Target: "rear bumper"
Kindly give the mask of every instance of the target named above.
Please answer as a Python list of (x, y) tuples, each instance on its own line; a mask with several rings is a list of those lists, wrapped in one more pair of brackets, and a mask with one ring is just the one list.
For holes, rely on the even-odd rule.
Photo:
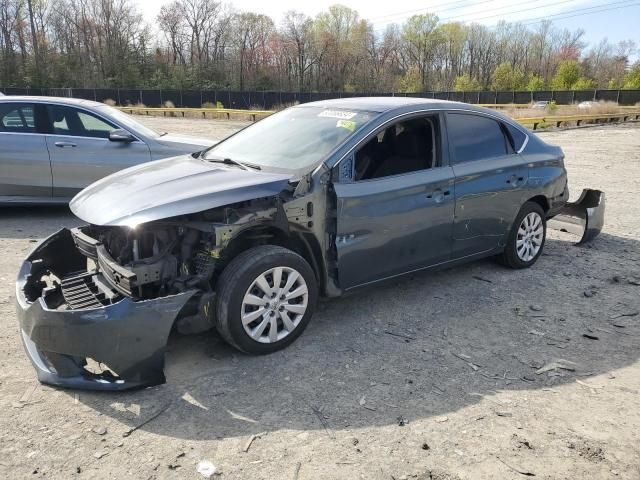
[(584, 189), (579, 199), (575, 202), (566, 203), (548, 223), (548, 227), (554, 229), (573, 234), (578, 238), (577, 244), (589, 242), (599, 235), (604, 225), (605, 205), (605, 193), (599, 190), (588, 189)]
[[(71, 310), (59, 305), (60, 287), (48, 287), (41, 282), (41, 276), (50, 271), (61, 278), (74, 271), (86, 260), (74, 245), (69, 230), (63, 229), (42, 242), (27, 258), (22, 265), (16, 283), (16, 297), (17, 313), (23, 344), (41, 382), (62, 387), (99, 390), (122, 390), (164, 383), (164, 354), (168, 337), (176, 317), (195, 292), (191, 291), (151, 300), (136, 301), (123, 296), (109, 305)], [(101, 372), (90, 371), (86, 367), (88, 358), (109, 368)]]

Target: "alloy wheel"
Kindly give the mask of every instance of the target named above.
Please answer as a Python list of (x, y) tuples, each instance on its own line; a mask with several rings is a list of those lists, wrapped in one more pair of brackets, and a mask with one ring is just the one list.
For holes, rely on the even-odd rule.
[(542, 246), (544, 235), (544, 227), (542, 218), (538, 212), (531, 212), (523, 218), (518, 230), (516, 238), (516, 251), (519, 258), (524, 262), (529, 262), (536, 257)]
[(283, 339), (295, 330), (304, 316), (307, 309), (309, 297), (307, 285), (302, 275), (295, 269), (288, 267), (275, 267), (260, 274), (252, 283), (244, 295), (241, 308), (241, 319), (245, 332), (254, 340), (261, 343), (274, 343)]

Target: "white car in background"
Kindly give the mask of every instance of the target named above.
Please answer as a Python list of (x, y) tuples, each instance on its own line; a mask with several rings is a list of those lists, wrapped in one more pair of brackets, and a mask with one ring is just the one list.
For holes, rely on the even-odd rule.
[(536, 101), (532, 104), (531, 108), (536, 109), (544, 109), (551, 103), (548, 101)]
[(590, 109), (598, 105), (598, 103), (594, 101), (585, 101), (581, 102), (576, 106), (580, 109)]
[(51, 204), (66, 203), (79, 191), (98, 180), (125, 168), (155, 160), (199, 152), (217, 143), (211, 139), (172, 135), (155, 131), (138, 122), (135, 118), (111, 106), (91, 101), (69, 98), (25, 96), (2, 96), (0, 100), (0, 204), (29, 204), (38, 203)]

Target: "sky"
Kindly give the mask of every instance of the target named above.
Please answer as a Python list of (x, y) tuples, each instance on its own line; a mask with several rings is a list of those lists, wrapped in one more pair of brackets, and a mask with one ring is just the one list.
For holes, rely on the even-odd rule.
[[(313, 2), (296, 0), (231, 0), (223, 3), (231, 3), (237, 11), (250, 11), (267, 14), (278, 24), (287, 10), (295, 9), (313, 17), (333, 4), (340, 3), (358, 11), (361, 17), (366, 18), (374, 24), (374, 29), (382, 31), (388, 23), (401, 23), (413, 14), (424, 13), (435, 13), (444, 21), (478, 22), (492, 27), (500, 20), (519, 21), (523, 23), (538, 22), (543, 19), (552, 20), (555, 25), (573, 30), (580, 28), (585, 30), (585, 41), (593, 45), (605, 37), (612, 43), (632, 39), (640, 46), (640, 0), (496, 0), (399, 0), (392, 2), (369, 0), (314, 0)], [(131, 0), (138, 4), (148, 22), (152, 24), (162, 5), (171, 0)]]

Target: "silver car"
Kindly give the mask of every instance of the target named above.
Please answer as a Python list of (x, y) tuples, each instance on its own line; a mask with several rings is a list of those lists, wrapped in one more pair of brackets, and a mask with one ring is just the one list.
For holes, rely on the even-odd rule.
[(111, 106), (91, 101), (67, 98), (15, 96), (2, 96), (0, 100), (0, 204), (66, 203), (80, 190), (99, 179), (122, 169), (149, 161), (201, 151), (217, 142), (213, 140), (182, 136), (173, 136), (155, 131), (143, 125), (130, 116)]

